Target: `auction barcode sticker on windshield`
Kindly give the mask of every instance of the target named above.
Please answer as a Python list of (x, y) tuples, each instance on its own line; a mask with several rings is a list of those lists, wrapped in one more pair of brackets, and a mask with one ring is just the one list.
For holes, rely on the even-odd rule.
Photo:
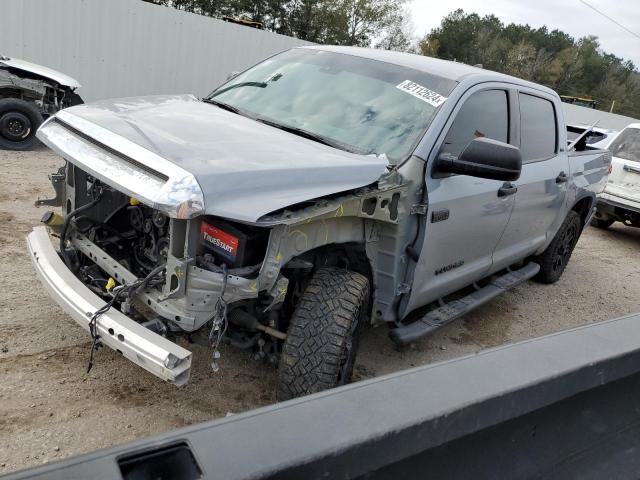
[(435, 107), (439, 106), (446, 101), (447, 98), (429, 89), (409, 80), (406, 80), (395, 87), (418, 98), (426, 102)]

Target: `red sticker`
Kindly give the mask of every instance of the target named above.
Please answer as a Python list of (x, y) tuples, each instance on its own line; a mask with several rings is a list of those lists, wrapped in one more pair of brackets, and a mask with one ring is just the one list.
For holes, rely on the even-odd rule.
[(234, 257), (236, 256), (239, 243), (239, 239), (232, 235), (204, 222), (201, 225), (201, 236), (202, 240), (213, 247), (222, 251), (221, 253)]

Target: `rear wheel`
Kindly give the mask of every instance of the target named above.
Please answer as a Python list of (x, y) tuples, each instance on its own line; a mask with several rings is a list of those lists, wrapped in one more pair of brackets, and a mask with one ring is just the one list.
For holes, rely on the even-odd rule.
[(544, 252), (534, 259), (541, 267), (535, 279), (543, 283), (555, 283), (561, 276), (568, 263), (575, 246), (580, 236), (582, 224), (581, 219), (578, 213), (574, 211), (570, 211), (550, 244)]
[(279, 363), (277, 393), (277, 399), (281, 401), (317, 392), (347, 383), (350, 379), (357, 350), (360, 331), (365, 322), (369, 300), (369, 282), (366, 277), (358, 273), (334, 267), (323, 267), (314, 274), (300, 299), (291, 319)]
[(35, 134), (43, 119), (40, 113), (34, 104), (18, 99), (6, 98), (0, 100), (0, 148), (12, 150), (28, 150), (32, 148), (36, 140)]
[(602, 229), (608, 229), (615, 221), (616, 220), (610, 219), (603, 219), (593, 218), (591, 221), (591, 225)]

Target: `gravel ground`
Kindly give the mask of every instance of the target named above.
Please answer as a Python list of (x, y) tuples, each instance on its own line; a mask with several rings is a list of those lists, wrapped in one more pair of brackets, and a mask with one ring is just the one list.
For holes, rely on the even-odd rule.
[[(191, 382), (182, 389), (163, 383), (110, 350), (100, 350), (90, 375), (85, 374), (89, 343), (87, 334), (72, 322), (41, 288), (26, 253), (24, 237), (39, 220), (44, 210), (33, 207), (33, 200), (53, 193), (46, 175), (56, 169), (62, 162), (43, 146), (32, 153), (0, 152), (0, 384), (0, 474), (199, 422), (274, 403), (275, 368), (252, 360), (246, 352), (226, 348), (222, 350), (221, 372), (213, 374), (208, 367), (208, 352), (205, 348), (189, 345), (194, 354)], [(385, 327), (365, 331), (355, 372), (356, 379), (363, 379), (426, 363), (478, 352), (482, 349), (636, 312), (640, 295), (640, 231), (617, 224), (607, 231), (590, 228), (585, 231), (562, 279), (551, 287), (528, 282), (403, 351), (397, 351), (387, 338)]]

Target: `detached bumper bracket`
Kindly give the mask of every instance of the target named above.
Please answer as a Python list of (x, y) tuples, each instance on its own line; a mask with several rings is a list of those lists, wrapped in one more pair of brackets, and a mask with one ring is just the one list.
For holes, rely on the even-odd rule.
[[(188, 381), (191, 367), (191, 352), (144, 327), (117, 310), (111, 309), (97, 319), (97, 327), (101, 343), (119, 352), (129, 360), (160, 378), (176, 385), (182, 385)], [(89, 322), (93, 313), (106, 303), (88, 289), (66, 266), (59, 257), (50, 240), (46, 227), (35, 227), (27, 237), (28, 250), (38, 277), (51, 296), (71, 317), (82, 328), (89, 332)]]

